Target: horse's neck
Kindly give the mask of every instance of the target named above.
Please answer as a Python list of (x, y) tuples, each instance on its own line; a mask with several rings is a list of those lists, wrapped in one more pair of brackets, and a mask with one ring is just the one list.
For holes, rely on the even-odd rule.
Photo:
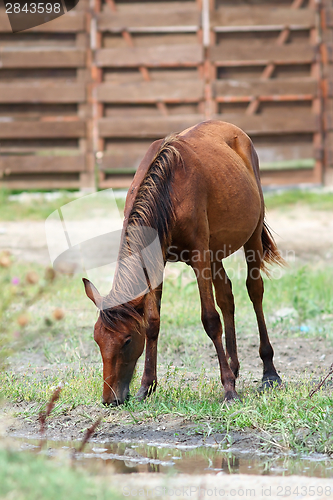
[[(136, 308), (141, 308), (144, 303), (145, 297), (150, 291), (155, 289), (163, 282), (164, 268), (166, 263), (164, 259), (164, 250), (159, 243), (159, 241), (155, 239), (152, 244), (143, 247), (141, 251), (131, 253), (130, 247), (120, 247), (119, 256), (116, 267), (112, 288), (109, 297), (118, 298), (120, 303), (130, 302)], [(127, 245), (124, 237), (122, 245)]]

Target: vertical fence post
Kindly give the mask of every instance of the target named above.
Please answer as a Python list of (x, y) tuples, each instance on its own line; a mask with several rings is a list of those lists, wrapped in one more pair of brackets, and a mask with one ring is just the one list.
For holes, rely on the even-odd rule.
[(333, 105), (332, 92), (333, 86), (332, 77), (333, 79), (332, 71), (333, 67), (332, 60), (332, 56), (333, 24), (332, 20), (333, 14), (333, 4), (332, 0), (322, 0), (319, 2), (319, 24), (321, 33), (320, 54), (321, 76), (321, 99), (322, 105), (321, 118), (323, 138), (323, 181), (325, 185), (333, 185), (333, 149), (332, 145), (333, 131)]
[(95, 183), (97, 189), (101, 180), (101, 176), (103, 175), (99, 169), (99, 165), (103, 162), (104, 141), (99, 136), (99, 120), (103, 114), (102, 104), (99, 102), (97, 93), (98, 87), (102, 80), (102, 69), (96, 65), (95, 56), (95, 51), (101, 48), (101, 33), (98, 29), (98, 27), (96, 15), (101, 12), (101, 0), (90, 0), (91, 4), (91, 10), (92, 14), (91, 18), (90, 41), (90, 48), (92, 55), (92, 62), (91, 69), (92, 83), (90, 96), (91, 100), (92, 115), (91, 136), (92, 152), (93, 150), (94, 161)]
[(213, 100), (212, 77), (212, 69), (210, 59), (211, 36), (210, 17), (210, 0), (202, 0), (202, 40), (204, 56), (204, 79), (205, 99), (205, 103), (204, 114), (206, 119), (212, 118), (213, 112)]

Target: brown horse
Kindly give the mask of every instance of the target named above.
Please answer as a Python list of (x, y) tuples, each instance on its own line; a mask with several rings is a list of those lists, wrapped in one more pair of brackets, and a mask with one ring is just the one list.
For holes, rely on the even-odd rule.
[[(157, 382), (156, 367), (162, 285), (145, 272), (147, 287), (138, 297), (134, 292), (133, 284), (141, 280), (143, 264), (128, 257), (134, 253), (131, 236), (136, 228), (155, 228), (161, 245), (162, 269), (167, 261), (183, 261), (192, 267), (196, 274), (201, 303), (201, 319), (206, 332), (213, 342), (217, 353), (226, 401), (239, 397), (234, 386), (239, 371), (234, 320), (234, 302), (231, 284), (221, 260), (244, 246), (248, 270), (246, 286), (256, 314), (260, 338), (260, 356), (263, 362), (263, 386), (281, 382), (273, 363), (273, 350), (268, 336), (262, 307), (263, 285), (260, 270), (265, 270), (265, 263), (283, 262), (264, 220), (264, 202), (259, 177), (258, 158), (250, 138), (236, 126), (221, 121), (206, 121), (180, 133), (155, 142), (150, 146), (137, 171), (126, 199), (124, 223), (117, 268), (111, 292), (104, 298), (88, 280), (84, 279), (86, 294), (101, 311), (95, 326), (94, 338), (100, 348), (103, 361), (103, 403), (117, 405), (123, 403), (129, 394), (129, 386), (137, 360), (142, 353), (146, 342), (145, 367), (138, 396), (139, 401), (155, 390)], [(222, 343), (222, 324), (214, 303), (213, 284), (217, 303), (222, 312), (225, 331), (226, 351)], [(148, 243), (136, 237), (135, 242), (139, 251)], [(131, 299), (124, 302), (118, 299), (123, 294)], [(156, 274), (161, 273), (157, 263)]]

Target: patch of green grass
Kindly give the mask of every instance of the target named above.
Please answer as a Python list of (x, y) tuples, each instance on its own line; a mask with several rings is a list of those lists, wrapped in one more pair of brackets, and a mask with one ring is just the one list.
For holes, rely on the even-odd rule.
[[(62, 275), (56, 275), (55, 279), (46, 279), (48, 271), (36, 264), (28, 264), (15, 261), (6, 268), (0, 266), (0, 365), (13, 350), (15, 356), (10, 360), (14, 363), (22, 357), (23, 348), (25, 361), (32, 357), (39, 358), (40, 365), (48, 362), (52, 364), (91, 361), (99, 361), (99, 352), (92, 338), (93, 332), (93, 326), (97, 311), (86, 297), (81, 279), (77, 275), (73, 278)], [(60, 318), (54, 315), (56, 310), (61, 311), (64, 317)], [(23, 326), (18, 323), (23, 315), (27, 323)], [(32, 278), (37, 283), (31, 283)]]
[(325, 192), (295, 189), (278, 192), (265, 192), (265, 204), (268, 209), (273, 209), (283, 207), (289, 207), (297, 205), (305, 206), (306, 205), (313, 209), (322, 210), (333, 210), (333, 192)]
[[(203, 346), (211, 343), (201, 326), (198, 290), (193, 276), (187, 274), (186, 268), (175, 264), (178, 274), (172, 278), (171, 272), (165, 283), (162, 304), (161, 334), (159, 344), (159, 361), (170, 365), (165, 376), (161, 377), (157, 392), (147, 401), (142, 403), (131, 400), (122, 408), (109, 410), (113, 418), (119, 416), (119, 421), (138, 422), (157, 418), (163, 414), (181, 417), (197, 422), (197, 432), (209, 433), (211, 429), (226, 432), (226, 447), (231, 441), (231, 430), (254, 429), (264, 433), (266, 445), (283, 449), (308, 450), (333, 453), (333, 437), (332, 395), (327, 388), (309, 398), (311, 383), (309, 377), (300, 385), (291, 384), (287, 387), (261, 394), (254, 392), (252, 385), (239, 384), (238, 388), (243, 400), (228, 407), (222, 402), (223, 394), (220, 379), (207, 377), (206, 372), (193, 376), (200, 369)], [(63, 389), (53, 414), (61, 413), (82, 404), (94, 405), (99, 403), (102, 390), (101, 357), (92, 335), (97, 312), (93, 305), (86, 297), (80, 279), (63, 277), (55, 281), (53, 290), (46, 290), (39, 302), (32, 305), (28, 310), (31, 320), (25, 332), (32, 339), (23, 353), (17, 353), (13, 360), (13, 369), (0, 373), (0, 396), (9, 400), (35, 402), (30, 411), (36, 414), (45, 406), (56, 386), (63, 383)], [(264, 305), (270, 332), (282, 332), (286, 336), (321, 336), (333, 341), (333, 291), (331, 285), (333, 278), (333, 267), (307, 266), (283, 270), (278, 279), (266, 280)], [(245, 264), (237, 259), (229, 261), (226, 266), (232, 279), (236, 305), (237, 333), (239, 340), (250, 331), (257, 331), (255, 316), (245, 286)], [(63, 308), (66, 316), (60, 322), (52, 319), (53, 307)], [(139, 377), (135, 375), (130, 392), (134, 395), (139, 385)], [(175, 369), (171, 367), (175, 359), (182, 360), (183, 368)], [(16, 272), (23, 278), (27, 269), (23, 264)], [(40, 359), (29, 367), (27, 360), (30, 356)], [(24, 370), (15, 371), (15, 363), (25, 364)], [(46, 363), (49, 369), (45, 372), (37, 367)], [(287, 315), (280, 311), (287, 310)]]
[(13, 201), (9, 199), (10, 193), (4, 190), (0, 190), (0, 220), (5, 221), (39, 220), (44, 220), (55, 210), (67, 203), (75, 199), (71, 193), (65, 193), (57, 199), (52, 201), (48, 201), (44, 199), (34, 199), (33, 201), (25, 202)]
[(86, 472), (78, 471), (67, 465), (58, 465), (60, 464), (41, 457), (32, 456), (27, 453), (8, 451), (0, 449), (0, 498), (15, 498), (15, 500), (58, 500), (64, 498), (71, 500), (107, 500), (120, 499), (121, 495), (116, 493), (108, 486), (104, 480), (90, 477)]
[[(24, 364), (26, 371), (30, 373), (34, 366), (43, 366), (46, 362), (56, 371), (65, 366), (84, 366), (92, 363), (96, 366), (100, 366), (101, 358), (99, 350), (93, 339), (93, 328), (98, 312), (84, 294), (83, 286), (79, 278), (59, 277), (50, 289), (46, 290), (41, 299), (28, 308), (29, 323), (24, 329), (18, 328), (16, 333), (25, 343), (24, 353), (19, 350), (12, 359), (13, 367)], [(265, 279), (264, 309), (269, 331), (287, 337), (321, 337), (333, 343), (333, 293), (331, 285), (333, 278), (333, 268), (328, 266), (324, 267), (303, 266), (298, 268), (283, 270), (280, 279)], [(202, 326), (200, 304), (197, 286), (194, 277), (187, 274), (187, 268), (177, 264), (173, 267), (181, 272), (176, 278), (168, 277), (165, 281), (161, 313), (161, 332), (159, 340), (158, 359), (160, 363), (182, 365), (198, 373), (203, 362), (209, 355), (209, 348), (214, 355), (213, 347)], [(239, 343), (244, 336), (257, 332), (256, 318), (246, 290), (245, 281), (245, 264), (241, 261), (233, 260), (226, 266), (232, 279), (236, 306), (236, 330)], [(32, 266), (21, 265), (10, 271), (24, 281), (25, 272)], [(34, 400), (33, 379), (29, 390), (29, 379), (22, 399)], [(52, 314), (56, 306), (64, 311), (65, 317), (59, 321), (55, 320)], [(17, 315), (18, 302), (14, 301), (8, 314)], [(44, 394), (37, 400), (46, 401), (49, 394)], [(41, 274), (41, 269), (34, 265), (35, 272)], [(7, 397), (10, 397), (10, 387), (14, 387), (9, 383)], [(57, 385), (59, 381), (52, 381), (50, 385)], [(99, 393), (95, 400), (99, 401)]]
[[(133, 397), (122, 407), (110, 409), (110, 417), (113, 423), (136, 423), (159, 419), (164, 415), (183, 418), (197, 424), (193, 432), (208, 436), (214, 431), (226, 434), (221, 446), (227, 449), (232, 443), (232, 431), (249, 430), (261, 433), (263, 448), (276, 448), (282, 451), (292, 450), (297, 452), (308, 451), (326, 453), (333, 453), (333, 396), (330, 387), (322, 388), (310, 399), (309, 394), (314, 385), (308, 377), (300, 383), (295, 383), (265, 392), (258, 392), (248, 384), (240, 384), (239, 391), (242, 401), (237, 401), (230, 405), (223, 402), (223, 392), (220, 380), (207, 377), (203, 369), (196, 380), (188, 376), (186, 370), (169, 367), (168, 371), (161, 379), (157, 390), (150, 398), (143, 402), (137, 402)], [(45, 376), (41, 378), (23, 374), (17, 376), (7, 373), (1, 375), (2, 395), (17, 401), (32, 401), (41, 403), (22, 414), (28, 417), (39, 413), (61, 379), (66, 381), (59, 399), (50, 417), (65, 412), (81, 404), (94, 405), (99, 400), (102, 383), (100, 370), (83, 368), (77, 371), (68, 369), (61, 375)], [(135, 394), (140, 384), (139, 376), (135, 376), (131, 386), (131, 393)]]
[[(272, 268), (272, 279), (264, 277), (265, 287), (264, 300), (263, 304), (269, 331), (282, 330), (286, 336), (320, 336), (333, 342), (333, 291), (332, 287), (333, 277), (333, 266), (319, 266), (305, 265), (285, 269), (277, 267)], [(207, 339), (200, 321), (201, 314), (198, 290), (193, 272), (187, 266), (176, 264), (173, 269), (179, 269), (179, 276), (175, 278), (169, 277), (165, 282), (163, 293), (161, 313), (161, 326), (160, 347), (164, 354), (186, 349), (191, 352), (196, 349), (199, 354), (202, 343)], [(225, 260), (225, 267), (232, 282), (236, 308), (236, 330), (239, 337), (257, 329), (255, 316), (252, 305), (249, 299), (245, 283), (246, 279), (246, 262), (238, 257)]]
[[(139, 403), (132, 399), (126, 404), (126, 408), (137, 421), (159, 418), (163, 414), (170, 414), (197, 422), (198, 426), (195, 432), (200, 432), (205, 435), (209, 435), (212, 430), (225, 433), (225, 447), (232, 444), (231, 431), (252, 430), (263, 432), (263, 446), (279, 448), (286, 451), (291, 449), (298, 452), (306, 450), (327, 453), (333, 453), (333, 396), (330, 389), (323, 389), (310, 398), (309, 393), (313, 385), (310, 379), (304, 380), (298, 384), (291, 384), (286, 387), (282, 386), (273, 390), (262, 392), (255, 391), (247, 385), (243, 384), (239, 391), (242, 401), (236, 401), (231, 405), (226, 404), (223, 399), (220, 380), (214, 380), (206, 377), (203, 370), (196, 384), (186, 378), (186, 374), (180, 370), (169, 370), (156, 392), (149, 400)], [(133, 394), (140, 385), (136, 379), (133, 384)]]
[(23, 401), (40, 403), (33, 411), (39, 412), (50, 399), (57, 386), (62, 385), (61, 397), (55, 405), (55, 413), (61, 413), (69, 408), (74, 408), (81, 404), (94, 404), (100, 400), (102, 384), (102, 367), (100, 363), (98, 366), (65, 366), (60, 370), (54, 371), (46, 375), (43, 374), (37, 369), (22, 373), (17, 374), (6, 371), (0, 373), (0, 397), (9, 399), (13, 401)]
[[(85, 295), (80, 277), (71, 278), (60, 275), (50, 288), (45, 290), (41, 299), (27, 308), (30, 323), (23, 329), (17, 327), (17, 334), (27, 344), (25, 360), (38, 356), (41, 364), (47, 362), (55, 365), (60, 364), (100, 362), (99, 350), (93, 339), (93, 326), (97, 318), (98, 311)], [(307, 265), (288, 269), (275, 269), (272, 279), (265, 279), (264, 309), (269, 330), (272, 334), (276, 331), (286, 336), (319, 336), (333, 342), (333, 291), (331, 285), (333, 278), (333, 266), (324, 267)], [(193, 364), (201, 366), (202, 346), (211, 344), (201, 324), (201, 310), (198, 289), (193, 273), (184, 265), (177, 264), (172, 267), (179, 275), (175, 277), (169, 276), (165, 281), (162, 301), (161, 318), (161, 332), (159, 342), (159, 355), (163, 353), (161, 360), (166, 364), (180, 358), (186, 366)], [(255, 315), (245, 287), (246, 273), (246, 264), (240, 259), (226, 261), (226, 267), (233, 284), (236, 308), (236, 329), (238, 338), (257, 331)], [(3, 277), (7, 284), (1, 287), (3, 303), (11, 280), (17, 277), (23, 284), (27, 273), (32, 270), (42, 278), (44, 270), (38, 266), (20, 264), (10, 269), (9, 274)], [(38, 285), (22, 285), (18, 290), (19, 296), (13, 299), (6, 314), (6, 318), (17, 315), (23, 292), (32, 293)], [(59, 321), (54, 319), (53, 312), (56, 307), (64, 311), (64, 318)], [(18, 360), (23, 356), (19, 351), (14, 358)]]
[(33, 334), (31, 338), (31, 331), (26, 328), (30, 320), (30, 313), (38, 302), (38, 306), (43, 298), (50, 297), (54, 292), (55, 278), (54, 270), (40, 268), (40, 266), (14, 265), (10, 255), (6, 252), (0, 252), (0, 358), (0, 370), (3, 363), (6, 363), (6, 358), (12, 353), (15, 348), (17, 349), (35, 336)]

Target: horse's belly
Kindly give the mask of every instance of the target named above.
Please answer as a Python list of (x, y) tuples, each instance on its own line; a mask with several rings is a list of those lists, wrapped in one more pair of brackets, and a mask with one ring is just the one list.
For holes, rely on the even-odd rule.
[(230, 197), (227, 207), (222, 200), (212, 196), (208, 208), (208, 219), (210, 239), (210, 248), (215, 251), (222, 251), (225, 257), (235, 252), (246, 243), (255, 231), (262, 216), (262, 209), (260, 195), (257, 186), (253, 183), (248, 190), (236, 193), (234, 197)]
[(221, 232), (211, 235), (209, 245), (211, 253), (211, 260), (216, 261), (220, 261), (225, 258), (234, 253), (246, 243), (253, 233), (255, 228), (254, 226), (253, 231), (244, 232), (240, 233), (234, 232), (230, 234), (226, 231), (221, 230)]

